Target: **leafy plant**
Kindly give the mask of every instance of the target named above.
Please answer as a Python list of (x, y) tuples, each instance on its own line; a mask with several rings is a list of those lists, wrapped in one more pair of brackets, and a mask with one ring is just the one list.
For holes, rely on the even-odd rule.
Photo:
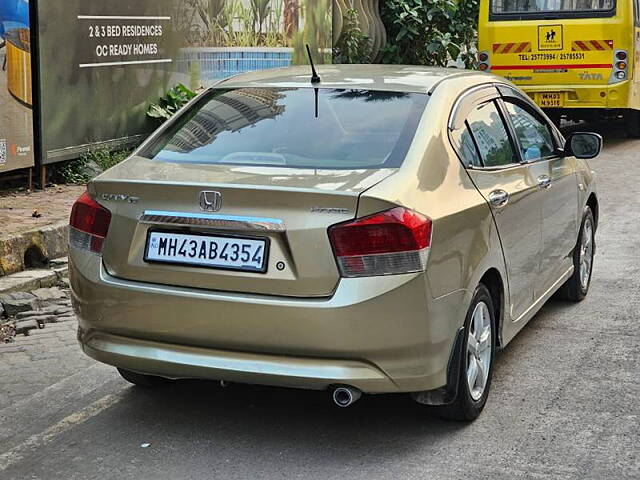
[(286, 35), (284, 13), (284, 0), (186, 0), (179, 2), (180, 8), (174, 13), (176, 29), (186, 41), (187, 46), (194, 47), (221, 46), (226, 47), (280, 47), (290, 45), (290, 38)]
[(128, 150), (118, 150), (112, 151), (104, 147), (100, 147), (83, 154), (80, 158), (54, 165), (54, 178), (57, 182), (69, 184), (85, 184), (99, 174), (121, 162), (129, 156), (131, 152)]
[(253, 23), (254, 31), (257, 23), (257, 32), (262, 33), (264, 23), (268, 16), (270, 15), (271, 11), (269, 4), (270, 4), (271, 0), (251, 0), (251, 6)]
[(344, 22), (342, 32), (338, 41), (333, 51), (333, 59), (334, 63), (358, 64), (371, 62), (372, 50), (371, 40), (361, 30), (357, 11), (354, 9), (348, 9), (344, 18)]
[(87, 165), (88, 161), (83, 158), (73, 160), (56, 164), (54, 166), (53, 178), (57, 182), (69, 184), (84, 184), (90, 181), (92, 177), (87, 171)]
[(149, 107), (147, 113), (148, 117), (159, 119), (163, 121), (170, 118), (183, 106), (196, 96), (196, 93), (191, 90), (184, 85), (180, 83), (168, 91), (165, 96), (160, 98), (158, 103), (152, 103)]
[(389, 41), (383, 51), (382, 59), (384, 63), (391, 63), (446, 66), (452, 63), (462, 62), (466, 68), (475, 67), (478, 10), (479, 0), (387, 0), (381, 4), (381, 15), (389, 36)]
[(80, 158), (87, 162), (94, 162), (103, 172), (123, 161), (130, 155), (131, 151), (129, 150), (120, 150), (112, 151), (104, 147), (87, 152)]

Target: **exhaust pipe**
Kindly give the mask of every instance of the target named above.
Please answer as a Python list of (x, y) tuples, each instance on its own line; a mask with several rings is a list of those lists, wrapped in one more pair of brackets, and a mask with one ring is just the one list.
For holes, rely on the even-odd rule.
[(333, 399), (335, 404), (340, 407), (345, 408), (350, 406), (362, 397), (362, 392), (356, 388), (350, 387), (337, 387), (333, 392)]

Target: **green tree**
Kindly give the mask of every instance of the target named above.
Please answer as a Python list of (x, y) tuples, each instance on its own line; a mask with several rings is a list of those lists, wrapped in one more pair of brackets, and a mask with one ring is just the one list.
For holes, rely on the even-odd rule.
[(479, 0), (387, 0), (381, 4), (381, 15), (388, 34), (387, 45), (383, 48), (382, 63), (390, 63), (446, 66), (452, 61), (462, 61), (468, 69), (476, 65), (476, 44)]
[(334, 63), (352, 64), (365, 63), (370, 63), (372, 60), (372, 54), (371, 41), (362, 31), (360, 27), (357, 10), (353, 9), (349, 9), (344, 16), (342, 31), (338, 41), (333, 50), (333, 59)]

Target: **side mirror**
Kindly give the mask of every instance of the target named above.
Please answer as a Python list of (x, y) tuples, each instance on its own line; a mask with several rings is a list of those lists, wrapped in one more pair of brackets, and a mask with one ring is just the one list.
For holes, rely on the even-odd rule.
[(591, 159), (597, 157), (601, 152), (603, 143), (603, 139), (599, 134), (593, 133), (581, 133), (571, 133), (567, 139), (564, 150), (567, 156), (573, 156), (579, 159)]

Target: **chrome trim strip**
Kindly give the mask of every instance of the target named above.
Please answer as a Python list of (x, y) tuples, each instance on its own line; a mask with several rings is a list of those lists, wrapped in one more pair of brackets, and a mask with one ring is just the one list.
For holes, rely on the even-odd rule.
[(145, 211), (138, 221), (141, 223), (155, 225), (185, 226), (194, 227), (213, 228), (221, 230), (247, 231), (254, 232), (263, 232), (267, 231), (276, 232), (285, 232), (286, 228), (284, 222), (280, 219), (257, 217), (205, 214), (198, 214), (183, 212), (149, 211)]

